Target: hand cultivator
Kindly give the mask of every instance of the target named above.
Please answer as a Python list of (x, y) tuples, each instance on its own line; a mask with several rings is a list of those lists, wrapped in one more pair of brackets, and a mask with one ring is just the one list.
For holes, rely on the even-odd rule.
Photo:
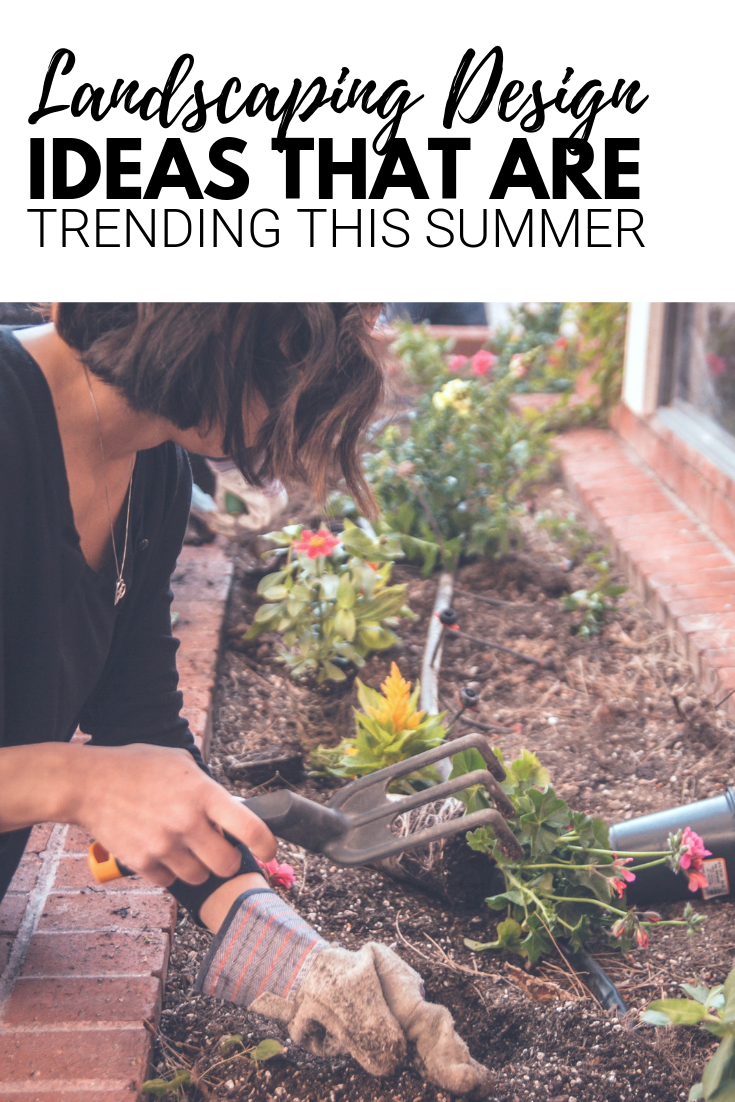
[[(365, 864), (487, 825), (492, 826), (501, 852), (510, 859), (522, 860), (523, 850), (504, 820), (514, 814), (513, 806), (497, 783), (505, 779), (505, 770), (494, 753), (490, 741), (480, 734), (472, 733), (383, 769), (346, 785), (324, 806), (286, 788), (247, 799), (242, 802), (268, 825), (277, 836), (347, 866)], [(420, 806), (440, 800), (477, 785), (483, 785), (494, 805), (401, 837), (392, 834), (391, 825), (397, 817)], [(387, 789), (398, 779), (472, 748), (479, 751), (487, 766), (399, 799), (391, 798)], [(96, 842), (89, 851), (90, 868), (97, 879), (106, 880), (131, 873), (122, 867)]]

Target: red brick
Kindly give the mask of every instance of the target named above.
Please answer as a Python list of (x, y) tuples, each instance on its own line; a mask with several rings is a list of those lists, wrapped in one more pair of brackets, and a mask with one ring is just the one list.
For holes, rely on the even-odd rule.
[(12, 893), (8, 892), (0, 904), (0, 934), (7, 933), (13, 934), (17, 931), (27, 903), (27, 893)]
[(714, 532), (722, 538), (730, 547), (735, 548), (735, 505), (720, 494), (713, 494), (709, 522)]
[[(680, 584), (687, 585), (696, 584), (691, 581), (691, 573), (687, 565), (681, 565), (676, 569), (665, 571), (651, 575), (648, 580), (650, 584), (656, 587), (669, 584)], [(735, 566), (723, 566), (703, 569), (697, 571), (697, 581), (705, 584), (711, 581), (717, 584), (729, 584), (735, 591)]]
[(726, 613), (735, 612), (735, 600), (730, 592), (729, 600), (720, 596), (707, 598), (703, 597), (687, 599), (675, 600), (668, 603), (670, 614), (675, 617), (687, 616), (693, 613)]
[(140, 876), (135, 876), (109, 881), (102, 886), (95, 880), (89, 868), (88, 860), (86, 856), (65, 856), (59, 862), (52, 890), (79, 889), (98, 894), (105, 892), (117, 893), (121, 891), (128, 891), (160, 893), (161, 889), (150, 883)]
[(686, 582), (679, 584), (654, 585), (650, 577), (649, 584), (656, 589), (663, 600), (688, 600), (700, 598), (709, 598), (735, 602), (735, 584), (714, 582)]
[(40, 858), (32, 854), (26, 854), (23, 858), (11, 881), (9, 887), (9, 891), (26, 892), (31, 891), (35, 885), (41, 862)]
[(58, 1025), (63, 1022), (110, 1022), (147, 1020), (157, 1022), (160, 1010), (161, 994), (161, 982), (155, 976), (86, 979), (82, 978), (56, 978), (18, 979), (7, 1009), (5, 1024), (40, 1025)]
[(116, 932), (78, 934), (66, 932), (38, 932), (31, 940), (22, 969), (22, 976), (51, 976), (61, 973), (72, 973), (78, 976), (96, 976), (108, 973), (135, 975), (150, 975), (162, 977), (165, 973), (169, 952), (169, 937), (167, 933), (151, 930), (144, 933), (136, 930), (128, 933)]
[[(173, 931), (176, 915), (176, 902), (168, 893), (157, 894), (128, 892), (101, 896), (76, 893), (53, 893), (48, 896), (38, 928), (44, 930), (64, 929), (101, 931), (108, 928), (155, 929)], [(127, 908), (127, 914), (112, 913)]]
[(707, 650), (715, 650), (735, 648), (735, 630), (730, 630), (711, 629), (704, 631), (699, 631), (692, 633), (689, 638), (692, 645), (697, 649), (702, 651)]
[(70, 826), (66, 835), (65, 850), (68, 853), (80, 852), (86, 854), (93, 840), (89, 834), (81, 828), (76, 826)]
[(683, 568), (689, 571), (688, 577), (692, 583), (699, 577), (702, 569), (708, 566), (717, 566), (722, 559), (715, 551), (711, 554), (700, 553), (693, 555), (678, 552), (667, 548), (663, 545), (657, 555), (654, 548), (636, 561), (636, 568), (642, 575), (646, 576), (659, 573), (670, 568)]
[(6, 1084), (34, 1078), (53, 1080), (56, 1087), (64, 1087), (57, 1080), (103, 1080), (118, 1088), (139, 1085), (144, 1077), (150, 1058), (151, 1034), (141, 1026), (120, 1026), (107, 1029), (55, 1029), (3, 1030), (0, 1034), (0, 1082)]
[(661, 492), (643, 494), (623, 495), (598, 499), (594, 504), (595, 511), (603, 520), (621, 517), (629, 517), (643, 514), (654, 523), (656, 516), (660, 514), (667, 515), (671, 512), (671, 501)]
[(703, 631), (724, 631), (735, 630), (735, 612), (719, 613), (690, 614), (681, 617), (678, 622), (679, 630), (689, 635)]
[(735, 646), (721, 649), (711, 649), (702, 651), (699, 656), (702, 667), (709, 667), (713, 669), (720, 669), (735, 668)]
[(44, 851), (53, 828), (53, 824), (45, 823), (47, 824), (37, 824), (32, 829), (30, 837), (26, 847), (26, 854), (31, 853), (40, 853)]
[(620, 515), (611, 520), (610, 527), (619, 535), (632, 535), (637, 532), (651, 531), (653, 533), (665, 529), (670, 524), (678, 526), (684, 518), (682, 514), (677, 510), (670, 508), (669, 510), (652, 515), (645, 513), (639, 513), (627, 515)]

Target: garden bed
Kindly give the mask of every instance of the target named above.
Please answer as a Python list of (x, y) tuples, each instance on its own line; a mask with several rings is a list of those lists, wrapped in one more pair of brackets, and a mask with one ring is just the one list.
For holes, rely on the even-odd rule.
[[(677, 654), (673, 643), (632, 595), (622, 596), (597, 637), (570, 634), (570, 614), (561, 607), (559, 593), (584, 587), (592, 575), (583, 562), (567, 571), (560, 565), (568, 552), (529, 516), (524, 521), (524, 549), (497, 561), (482, 560), (459, 569), (453, 602), (462, 630), (551, 663), (544, 670), (456, 636), (445, 643), (439, 686), (441, 705), (454, 711), (457, 690), (468, 684), (479, 692), (478, 722), (507, 728), (493, 737), (508, 760), (527, 746), (549, 770), (556, 790), (573, 807), (615, 821), (715, 794), (735, 779), (735, 747), (731, 723), (701, 700), (689, 667)], [(464, 947), (463, 939), (492, 940), (498, 916), (456, 891), (453, 905), (368, 869), (342, 869), (289, 845), (278, 854), (297, 869), (290, 902), (324, 937), (355, 949), (371, 938), (392, 946), (425, 977), (428, 997), (449, 1007), (474, 1056), (494, 1070), (498, 1101), (603, 1102), (685, 1099), (713, 1045), (710, 1037), (692, 1030), (666, 1031), (637, 1026), (636, 1010), (655, 998), (679, 995), (680, 982), (721, 982), (732, 965), (733, 903), (714, 900), (697, 906), (708, 922), (693, 941), (674, 927), (652, 935), (650, 949), (625, 958), (600, 941), (590, 947), (634, 1012), (621, 1022), (601, 1008), (561, 958), (542, 960), (526, 974), (547, 982), (523, 992), (519, 957), (498, 953), (475, 954)], [(353, 732), (354, 682), (313, 687), (291, 681), (277, 658), (277, 639), (268, 634), (247, 645), (240, 641), (256, 610), (262, 541), (253, 537), (239, 547), (217, 703), (211, 764), (214, 775), (235, 794), (246, 796), (276, 772), (313, 799), (327, 800), (338, 782), (298, 774), (299, 756)], [(419, 1102), (448, 1098), (409, 1070), (389, 1080), (374, 1080), (349, 1058), (317, 1059), (288, 1044), (284, 1053), (257, 1068), (244, 1057), (229, 1059), (207, 1075), (200, 1097), (311, 1102)], [(174, 944), (157, 1054), (159, 1074), (189, 1066), (201, 1075), (219, 1059), (222, 1039), (240, 1033), (249, 1046), (268, 1036), (287, 1042), (285, 1031), (261, 1018), (189, 993), (208, 938), (183, 917)], [(361, 679), (377, 689), (394, 659), (407, 680), (417, 679), (437, 585), (410, 565), (396, 566), (392, 581), (405, 582), (416, 621), (400, 621), (401, 647), (369, 658)], [(541, 491), (535, 504), (564, 518), (572, 506), (559, 486)], [(306, 501), (295, 513), (293, 500), (285, 520), (315, 523)], [(659, 908), (666, 917), (679, 916), (683, 903)], [(273, 764), (253, 773), (252, 760), (269, 757)], [(457, 722), (453, 734), (472, 731), (471, 723)], [(504, 603), (493, 605), (476, 600), (479, 594)]]

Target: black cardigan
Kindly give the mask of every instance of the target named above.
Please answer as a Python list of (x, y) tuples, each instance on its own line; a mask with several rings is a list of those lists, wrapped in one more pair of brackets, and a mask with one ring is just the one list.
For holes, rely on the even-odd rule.
[[(133, 480), (128, 558), (125, 570), (127, 593), (115, 610), (113, 605), (115, 569), (94, 573), (84, 559), (74, 524), (62, 448), (51, 393), (39, 366), (5, 327), (0, 327), (0, 746), (69, 740), (78, 723), (97, 746), (141, 742), (188, 749), (202, 764), (187, 723), (179, 714), (182, 703), (175, 658), (178, 642), (171, 636), (170, 578), (183, 542), (191, 496), (191, 477), (185, 453), (171, 443), (139, 453)], [(21, 855), (29, 831), (0, 834), (0, 899)]]

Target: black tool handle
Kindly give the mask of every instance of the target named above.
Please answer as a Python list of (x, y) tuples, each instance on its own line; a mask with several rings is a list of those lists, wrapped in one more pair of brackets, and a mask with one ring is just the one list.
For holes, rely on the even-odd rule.
[(243, 804), (263, 821), (278, 837), (315, 852), (320, 852), (326, 842), (333, 841), (346, 831), (348, 824), (344, 814), (310, 800), (288, 789), (280, 790), (242, 800)]

